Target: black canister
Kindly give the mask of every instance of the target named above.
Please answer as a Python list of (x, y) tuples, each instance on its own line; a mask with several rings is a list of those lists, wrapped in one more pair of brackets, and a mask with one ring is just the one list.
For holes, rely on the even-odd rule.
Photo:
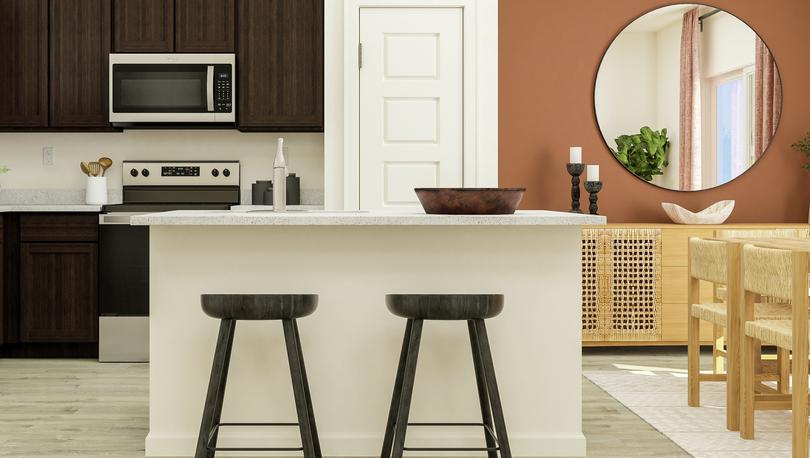
[[(264, 199), (264, 195), (267, 190), (272, 188), (272, 181), (266, 180), (261, 180), (252, 184), (252, 205), (261, 205), (265, 203)], [(270, 202), (272, 203), (272, 197)]]
[(300, 178), (294, 173), (292, 173), (287, 176), (286, 180), (287, 192), (287, 205), (300, 205)]

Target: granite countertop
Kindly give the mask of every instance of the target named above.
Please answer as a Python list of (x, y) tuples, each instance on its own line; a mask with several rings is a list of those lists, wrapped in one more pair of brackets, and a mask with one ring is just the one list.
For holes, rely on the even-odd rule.
[(71, 204), (4, 204), (0, 203), (0, 213), (19, 212), (93, 212), (97, 213), (101, 211), (102, 207), (101, 205)]
[(345, 211), (291, 211), (284, 213), (275, 213), (266, 210), (256, 211), (199, 211), (183, 210), (134, 216), (131, 221), (131, 225), (156, 226), (168, 225), (191, 226), (247, 226), (251, 225), (270, 226), (454, 226), (544, 226), (601, 225), (608, 223), (606, 217), (602, 216), (538, 210), (526, 211), (519, 211), (513, 215), (429, 215), (419, 212), (393, 213)]

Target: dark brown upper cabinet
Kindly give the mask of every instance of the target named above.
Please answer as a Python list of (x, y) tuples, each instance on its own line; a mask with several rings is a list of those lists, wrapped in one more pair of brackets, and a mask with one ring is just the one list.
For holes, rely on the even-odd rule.
[(48, 0), (0, 0), (0, 69), (0, 106), (0, 127), (45, 127), (48, 123)]
[(60, 128), (89, 128), (110, 127), (108, 105), (108, 64), (111, 40), (110, 33), (110, 0), (50, 0), (50, 126)]
[(176, 38), (175, 51), (183, 53), (234, 52), (235, 32), (235, 7), (234, 0), (175, 0), (175, 32)]
[(237, 0), (237, 11), (239, 30), (237, 45), (238, 86), (237, 125), (243, 131), (323, 131), (323, 0)]
[(169, 53), (174, 51), (174, 0), (113, 0), (113, 50), (118, 53), (157, 52)]

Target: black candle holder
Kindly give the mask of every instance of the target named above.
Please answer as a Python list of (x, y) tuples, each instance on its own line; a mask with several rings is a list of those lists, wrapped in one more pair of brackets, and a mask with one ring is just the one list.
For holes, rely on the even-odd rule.
[(572, 183), (571, 194), (572, 203), (570, 212), (577, 213), (582, 213), (580, 206), (580, 190), (579, 186), (580, 182), (580, 176), (583, 172), (585, 168), (585, 165), (581, 163), (568, 163), (566, 166), (567, 171), (572, 176), (571, 183)]
[(586, 181), (584, 185), (589, 194), (589, 198), (590, 202), (589, 210), (590, 214), (597, 215), (598, 213), (598, 208), (597, 203), (598, 197), (598, 193), (602, 188), (602, 181)]

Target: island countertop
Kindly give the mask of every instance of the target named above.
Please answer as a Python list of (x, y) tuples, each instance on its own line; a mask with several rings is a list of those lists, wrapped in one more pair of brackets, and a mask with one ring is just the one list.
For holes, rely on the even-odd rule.
[(419, 212), (403, 212), (397, 213), (342, 211), (291, 211), (280, 213), (264, 210), (257, 211), (227, 210), (216, 211), (196, 210), (180, 210), (174, 211), (134, 216), (131, 221), (131, 225), (160, 226), (176, 225), (181, 226), (360, 226), (560, 226), (603, 225), (608, 221), (605, 216), (540, 210), (519, 211), (512, 215), (430, 215)]

